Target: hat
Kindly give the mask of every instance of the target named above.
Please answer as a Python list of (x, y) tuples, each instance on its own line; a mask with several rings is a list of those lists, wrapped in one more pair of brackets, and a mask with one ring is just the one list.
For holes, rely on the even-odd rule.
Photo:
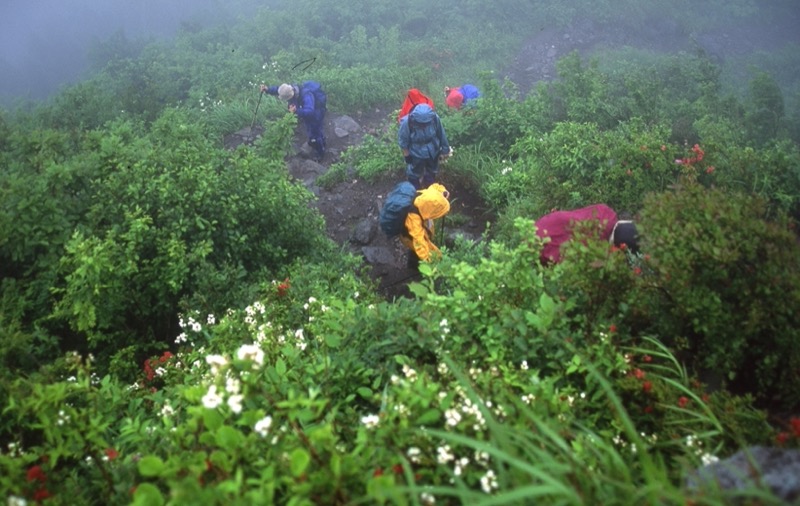
[(632, 221), (620, 220), (615, 225), (610, 238), (614, 245), (615, 246), (619, 247), (623, 244), (633, 253), (638, 252), (638, 243), (637, 230), (635, 225)]
[(278, 91), (278, 96), (280, 100), (287, 101), (294, 97), (294, 88), (289, 84), (284, 83), (279, 86)]
[(451, 108), (460, 109), (462, 105), (464, 97), (455, 87), (448, 92), (446, 99), (446, 105)]

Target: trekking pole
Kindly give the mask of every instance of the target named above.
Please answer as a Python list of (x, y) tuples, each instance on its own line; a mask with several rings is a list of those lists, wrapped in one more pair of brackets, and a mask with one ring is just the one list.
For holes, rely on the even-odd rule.
[(250, 128), (252, 129), (254, 127), (258, 110), (260, 105), (260, 103), (264, 93), (260, 91), (259, 95), (259, 99), (255, 110), (253, 120), (252, 120)]

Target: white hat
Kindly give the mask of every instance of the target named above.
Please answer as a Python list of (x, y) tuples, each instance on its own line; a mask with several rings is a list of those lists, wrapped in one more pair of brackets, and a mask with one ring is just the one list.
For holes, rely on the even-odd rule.
[(292, 85), (284, 83), (279, 86), (278, 91), (278, 96), (280, 100), (286, 101), (290, 100), (294, 95), (294, 90)]

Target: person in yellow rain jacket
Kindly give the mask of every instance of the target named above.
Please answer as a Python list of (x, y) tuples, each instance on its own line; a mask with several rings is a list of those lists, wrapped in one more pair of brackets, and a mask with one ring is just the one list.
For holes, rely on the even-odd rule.
[(441, 253), (438, 247), (433, 243), (434, 229), (433, 221), (443, 217), (450, 211), (449, 193), (443, 185), (434, 183), (427, 188), (419, 191), (413, 203), (416, 210), (408, 213), (405, 220), (405, 232), (399, 236), (402, 243), (412, 251), (409, 257), (409, 267), (416, 267), (419, 261), (430, 261), (433, 257), (440, 258)]

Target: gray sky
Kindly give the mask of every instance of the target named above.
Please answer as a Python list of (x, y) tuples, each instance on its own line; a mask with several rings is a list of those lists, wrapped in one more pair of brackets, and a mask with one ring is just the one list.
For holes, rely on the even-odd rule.
[(79, 79), (86, 68), (86, 52), (93, 40), (103, 40), (121, 29), (129, 39), (150, 36), (163, 37), (172, 35), (184, 20), (205, 19), (219, 19), (225, 0), (0, 0), (0, 104), (7, 103), (13, 97), (44, 98), (58, 89), (61, 84)]

